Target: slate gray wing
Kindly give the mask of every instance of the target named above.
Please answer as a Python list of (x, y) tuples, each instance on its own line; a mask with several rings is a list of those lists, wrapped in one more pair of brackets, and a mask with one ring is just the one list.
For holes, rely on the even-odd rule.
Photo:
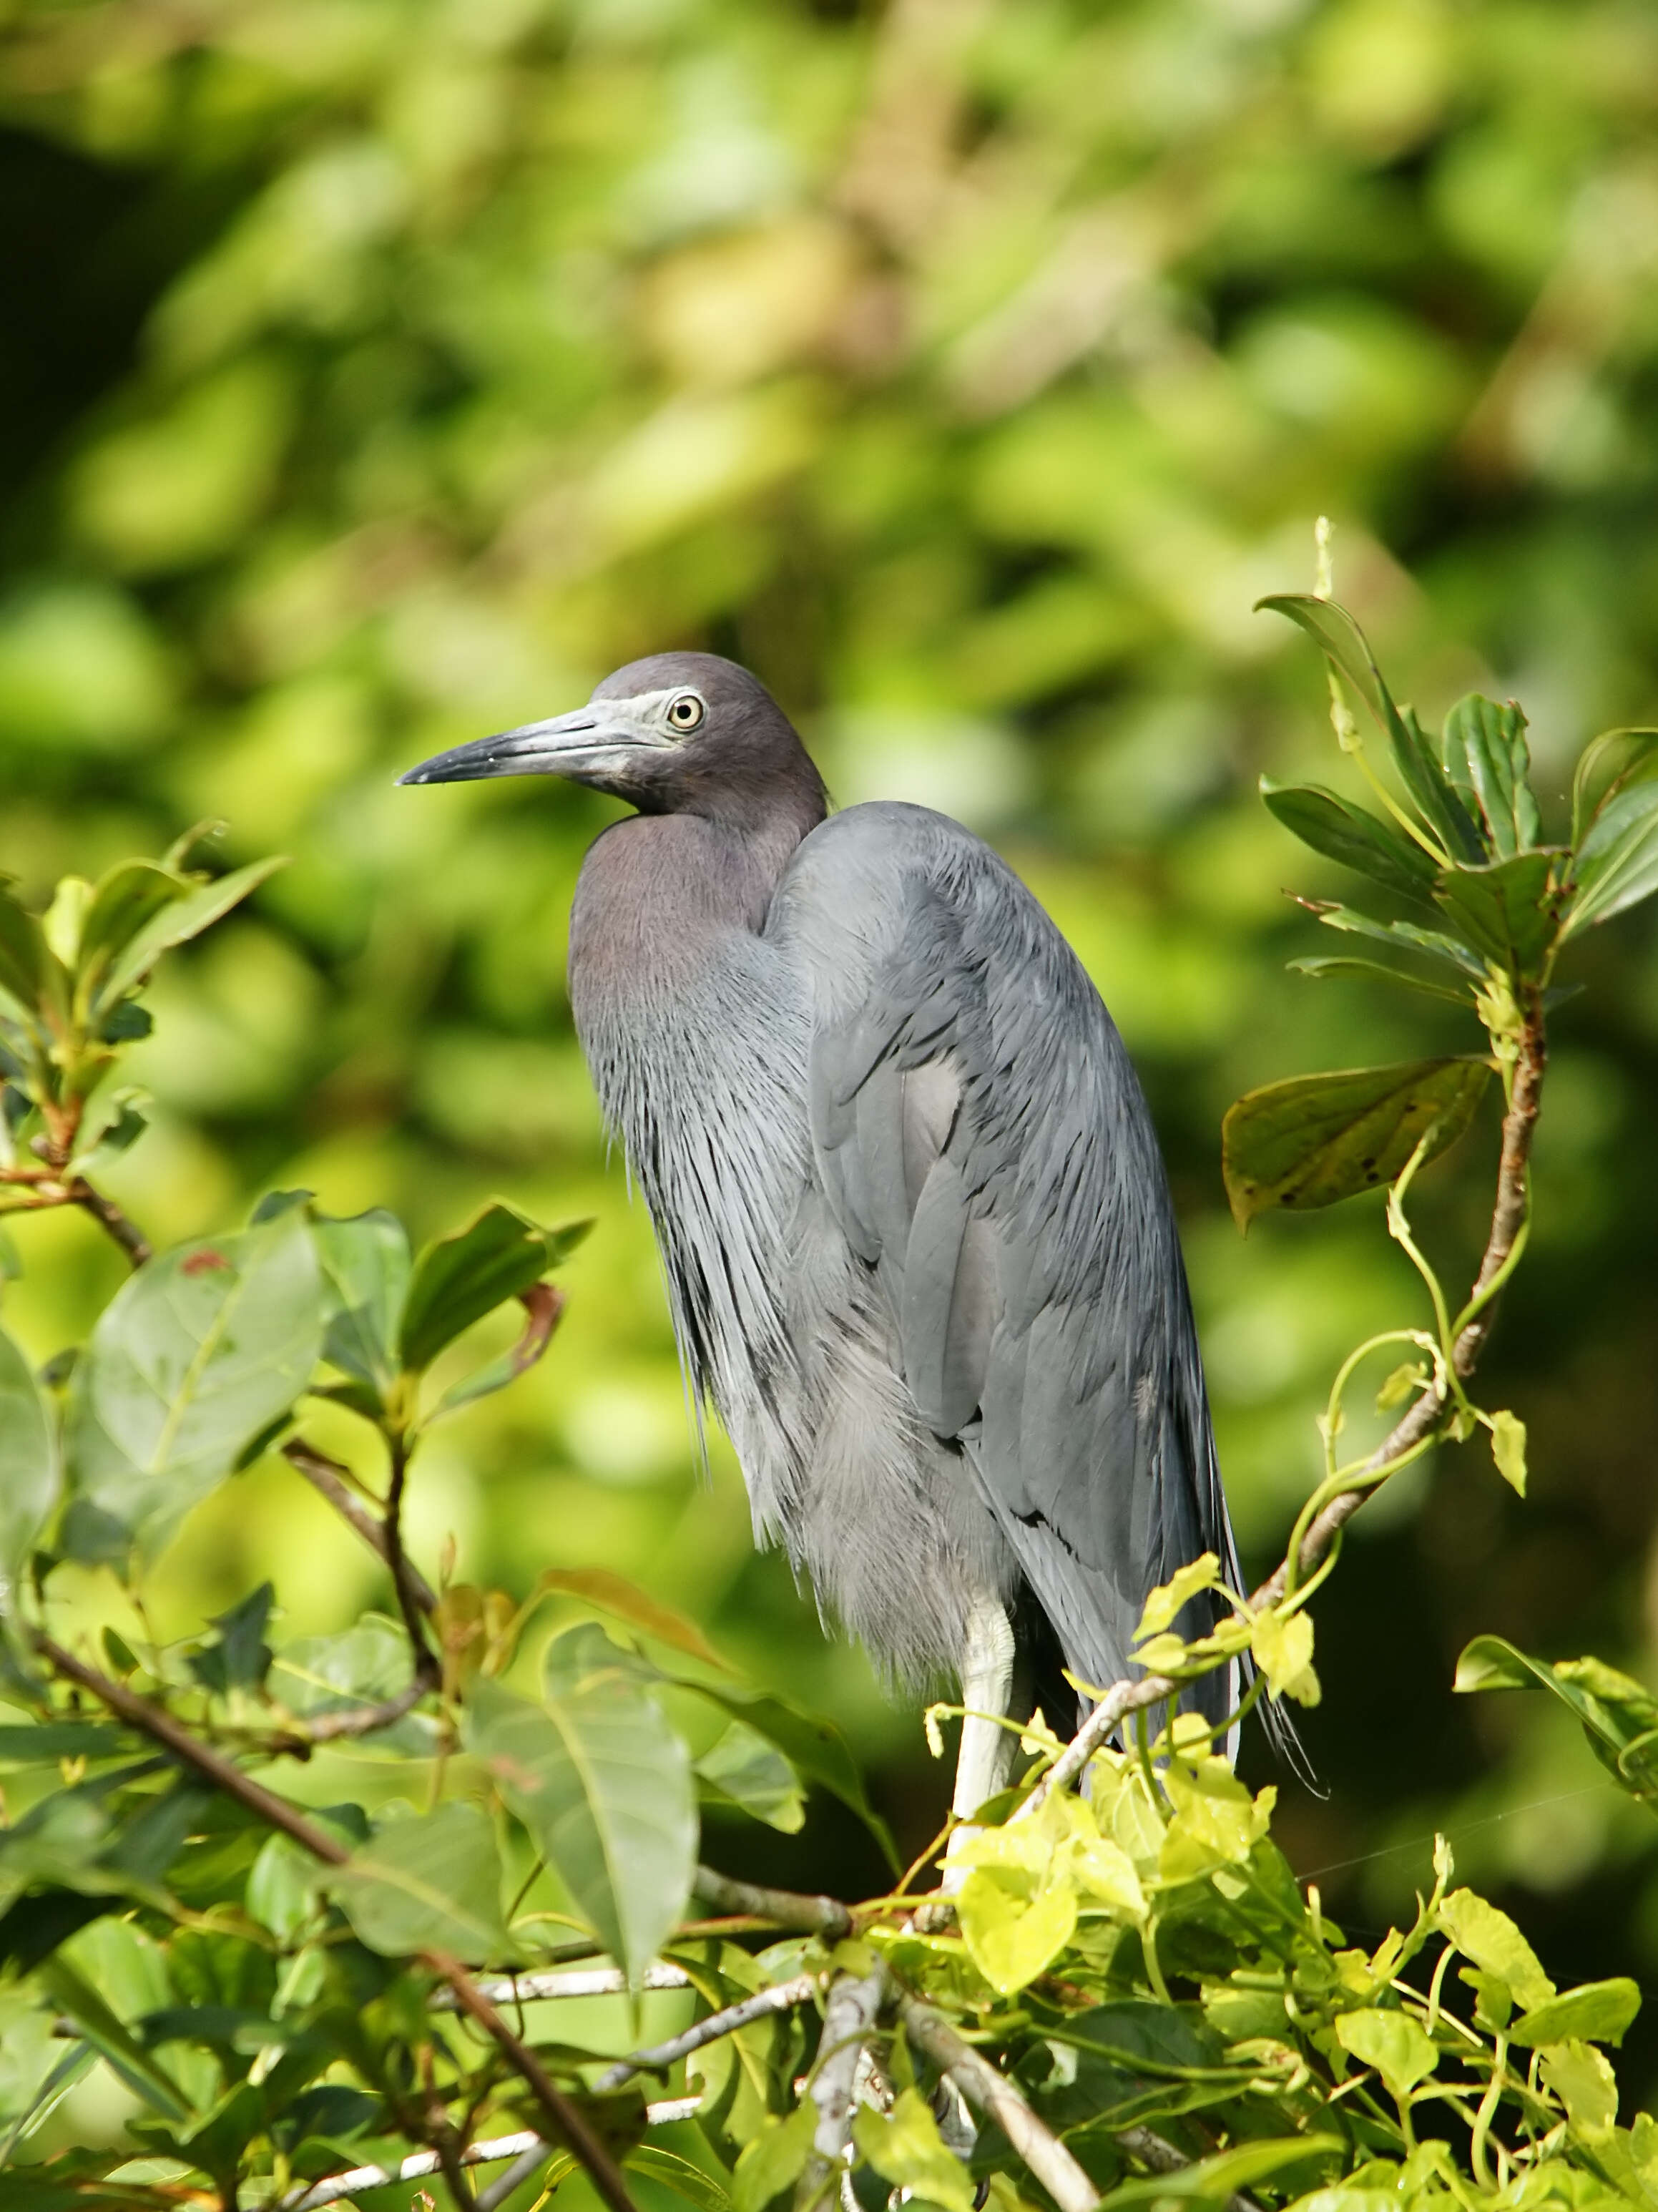
[[(1077, 1674), (1105, 1684), (1130, 1671), (1131, 1636), (1148, 1590), (1208, 1548), (1236, 1576), (1186, 1283), (1162, 1159), (1138, 1080), (1100, 996), (1042, 907), (996, 854), (957, 824), (923, 809), (881, 802), (837, 814), (807, 837), (781, 884), (766, 930), (804, 963), (813, 994), (809, 1104), (816, 1168), (841, 1230), (880, 1282), (897, 1324), (907, 1386), (930, 1428), (962, 1446), (964, 1480), (976, 1480)], [(1199, 1633), (1213, 1615), (1199, 1599), (1181, 1625)], [(1224, 1711), (1224, 1674), (1210, 1677), (1203, 1703)]]

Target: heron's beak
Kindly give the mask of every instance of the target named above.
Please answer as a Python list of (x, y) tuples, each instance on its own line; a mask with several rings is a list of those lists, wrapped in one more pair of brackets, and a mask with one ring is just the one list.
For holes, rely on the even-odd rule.
[(580, 776), (584, 769), (595, 767), (599, 758), (631, 751), (664, 750), (670, 743), (661, 732), (628, 722), (600, 703), (462, 744), (410, 769), (397, 779), (401, 785), (422, 785), (540, 773)]

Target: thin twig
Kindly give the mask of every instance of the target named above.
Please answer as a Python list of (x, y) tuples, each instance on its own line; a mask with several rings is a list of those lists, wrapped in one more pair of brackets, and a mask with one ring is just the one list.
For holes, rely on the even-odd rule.
[(147, 1263), (153, 1256), (153, 1246), (143, 1232), (116, 1203), (80, 1177), (74, 1177), (65, 1186), (67, 1200), (93, 1218), (123, 1250), (135, 1270)]
[[(338, 1463), (301, 1439), (290, 1439), (282, 1446), (282, 1455), (335, 1509), (367, 1545), (389, 1566), (391, 1563), (382, 1523), (349, 1488)], [(423, 1613), (434, 1613), (438, 1602), (435, 1593), (405, 1556), (404, 1566), (408, 1591)]]
[(314, 1745), (362, 1737), (391, 1726), (405, 1717), (428, 1692), (428, 1685), (417, 1675), (400, 1692), (376, 1705), (348, 1709), (301, 1722), (297, 1732), (297, 1741), (307, 1749)]
[[(1470, 1300), (1480, 1297), (1509, 1262), (1526, 1221), (1527, 1168), (1546, 1063), (1546, 1044), (1540, 1007), (1534, 1003), (1527, 1010), (1503, 1132), (1502, 1148), (1491, 1224)], [(1337, 1535), (1378, 1486), (1363, 1480), (1412, 1452), (1436, 1431), (1449, 1407), (1449, 1393), (1441, 1384), (1424, 1391), (1363, 1465), (1356, 1486), (1334, 1497), (1309, 1524), (1299, 1551), (1297, 1573), (1304, 1577), (1322, 1560)], [(1177, 1696), (1182, 1686), (1168, 1676), (1143, 1675), (1112, 1684), (1069, 1744), (1012, 1817), (1015, 1820), (1034, 1814), (1050, 1790), (1073, 1783), (1129, 1713)], [(1451, 1358), (1457, 1377), (1466, 1381), (1476, 1366), (1494, 1322), (1496, 1301), (1483, 1305), (1457, 1335)], [(1286, 1558), (1247, 1601), (1251, 1612), (1280, 1602), (1286, 1589), (1290, 1563)]]
[(1039, 2118), (1016, 2087), (955, 2031), (938, 2012), (912, 1997), (902, 1996), (897, 2009), (908, 2039), (947, 2075), (969, 2102), (995, 2121), (1006, 2139), (1062, 2212), (1093, 2212), (1099, 2193), (1078, 2162)]
[[(511, 2005), (540, 2001), (624, 1995), (629, 1984), (621, 1970), (605, 1969), (527, 1973), (477, 1982), (477, 1988), (495, 2005)], [(689, 1978), (681, 1968), (658, 1962), (646, 1967), (641, 1984), (647, 1990), (678, 1990), (692, 1986)], [(455, 2000), (448, 1990), (435, 1991), (431, 2002), (434, 2009), (452, 2009)]]
[(819, 1934), (837, 1941), (852, 1933), (853, 1921), (850, 1911), (841, 1901), (823, 1895), (804, 1894), (769, 1888), (729, 1878), (703, 1866), (697, 1867), (693, 1881), (694, 1893), (728, 1914), (750, 1917), (796, 1932)]
[(442, 1679), (441, 1663), (428, 1643), (425, 1623), (433, 1608), (422, 1601), (421, 1591), (416, 1588), (402, 1542), (402, 1515), (410, 1456), (408, 1439), (400, 1429), (388, 1428), (387, 1437), (391, 1457), (391, 1473), (383, 1524), (384, 1550), (410, 1650), (415, 1677), (429, 1688), (437, 1688)]
[(878, 1961), (866, 1974), (842, 1973), (832, 1984), (826, 2003), (818, 2058), (807, 2090), (817, 2112), (811, 2150), (798, 2185), (794, 2203), (801, 2209), (818, 2203), (832, 2178), (842, 2168), (850, 2136), (859, 2063), (889, 1988), (885, 1966)]
[[(423, 2179), (441, 2171), (436, 2152), (429, 2151), (410, 2154), (392, 2168), (373, 2166), (350, 2170), (306, 2185), (280, 2200), (271, 2212), (316, 2212), (338, 2200), (361, 2195), (401, 2181)], [(554, 2154), (557, 2146), (531, 2130), (469, 2144), (459, 2154), (462, 2166), (477, 2166), (513, 2160), (515, 2167), (478, 2194), (478, 2212), (486, 2212), (534, 2172), (537, 2165)], [(697, 2099), (679, 2099), (647, 2106), (644, 2115), (649, 2126), (671, 2124), (690, 2117), (699, 2103)]]
[[(1119, 2146), (1156, 2174), (1167, 2174), (1185, 2169), (1193, 2162), (1168, 2141), (1145, 2124), (1136, 2124), (1114, 2132)], [(1226, 2212), (1260, 2212), (1253, 2200), (1241, 2194), (1233, 2194), (1227, 2201)]]
[(768, 1988), (707, 2017), (659, 2045), (639, 2051), (610, 2066), (596, 2080), (595, 2091), (604, 2094), (623, 2087), (640, 2071), (661, 2069), (708, 2045), (758, 2021), (811, 2001), (818, 1987), (817, 1977), (805, 1973), (787, 1982)]

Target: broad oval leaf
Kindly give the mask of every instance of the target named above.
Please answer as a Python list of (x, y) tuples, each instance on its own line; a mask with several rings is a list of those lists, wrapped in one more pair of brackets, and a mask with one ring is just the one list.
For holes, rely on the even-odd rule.
[(1393, 1182), (1425, 1135), (1427, 1159), (1436, 1158), (1465, 1133), (1483, 1094), (1491, 1069), (1485, 1060), (1457, 1056), (1291, 1079), (1253, 1091), (1232, 1105), (1223, 1123), (1223, 1167), (1230, 1207), (1241, 1230), (1256, 1215), (1274, 1206), (1309, 1209)]
[(1438, 2055), (1433, 2041), (1412, 2017), (1398, 2010), (1369, 2008), (1339, 2014), (1333, 2024), (1335, 2035), (1345, 2050), (1378, 2074), (1391, 2094), (1402, 2101), (1417, 2084), (1436, 2070)]
[(1619, 2044), (1638, 2013), (1642, 2001), (1641, 1990), (1632, 1979), (1619, 1977), (1575, 1988), (1543, 2001), (1510, 2024), (1508, 2033), (1510, 2042), (1529, 2048), (1577, 2039)]
[(1555, 1986), (1544, 1972), (1533, 1948), (1512, 1919), (1473, 1892), (1460, 1888), (1444, 1899), (1439, 1908), (1439, 1923), (1444, 1934), (1479, 1970), (1503, 1981), (1521, 2008), (1534, 2009), (1555, 1996)]
[(403, 1956), (425, 1950), (446, 1951), (468, 1965), (501, 1960), (511, 1947), (501, 1906), (501, 1869), (494, 1829), (489, 1816), (476, 1805), (453, 1801), (427, 1814), (391, 1821), (354, 1854), (349, 1864), (326, 1877), (324, 1886), (336, 1897), (361, 1942), (383, 1955)]
[(398, 1340), (413, 1267), (407, 1233), (400, 1221), (387, 1210), (376, 1208), (350, 1218), (316, 1217), (313, 1226), (329, 1305), (323, 1354), (333, 1364), (366, 1385), (381, 1405), (399, 1374)]
[(1355, 807), (1319, 786), (1280, 786), (1263, 776), (1260, 787), (1265, 804), (1280, 822), (1314, 849), (1401, 896), (1427, 902), (1437, 872), (1434, 858), (1406, 836), (1363, 809)]
[(1452, 858), (1477, 862), (1485, 854), (1479, 833), (1446, 778), (1441, 762), (1410, 708), (1396, 708), (1363, 632), (1354, 617), (1338, 603), (1308, 594), (1279, 594), (1261, 599), (1257, 607), (1280, 612), (1311, 635), (1336, 669), (1347, 678), (1388, 738), (1400, 778), (1425, 823), (1436, 833)]
[(541, 1708), (484, 1681), (479, 1684), (465, 1720), (466, 1741), (568, 1893), (573, 1906), (635, 1985), (684, 1911), (695, 1861), (698, 1825), (689, 1754), (647, 1692), (617, 1672), (563, 1694), (550, 1692)]
[(145, 1264), (106, 1308), (73, 1372), (64, 1436), (70, 1503), (60, 1541), (70, 1557), (125, 1564), (135, 1550), (153, 1553), (186, 1511), (234, 1469), (245, 1446), (283, 1415), (308, 1382), (321, 1347), (321, 1282), (308, 1224), (292, 1212), (231, 1237), (191, 1243)]
[(797, 1833), (805, 1823), (805, 1797), (799, 1779), (786, 1759), (755, 1729), (733, 1719), (711, 1747), (696, 1759), (693, 1771), (714, 1797), (737, 1807), (783, 1833)]
[(1540, 848), (1515, 854), (1484, 867), (1454, 867), (1442, 872), (1434, 897), (1473, 948), (1517, 978), (1537, 979), (1562, 933), (1563, 919), (1570, 895), (1566, 883), (1571, 860), (1563, 848)]
[(1487, 848), (1500, 858), (1535, 847), (1541, 836), (1541, 815), (1527, 781), (1531, 762), (1525, 736), (1526, 717), (1514, 701), (1501, 704), (1472, 693), (1455, 703), (1446, 718), (1440, 751), (1446, 775), (1468, 816), (1483, 826)]
[(495, 1307), (531, 1288), (575, 1248), (592, 1224), (586, 1221), (555, 1230), (545, 1229), (511, 1206), (498, 1200), (490, 1202), (462, 1230), (425, 1248), (416, 1265), (403, 1314), (400, 1335), (401, 1363), (410, 1370), (422, 1370), (449, 1343)]
[(1658, 887), (1658, 781), (1638, 781), (1619, 791), (1600, 809), (1579, 848), (1576, 862), (1576, 894), (1563, 933), (1570, 935), (1586, 927), (1603, 922), (1651, 895)]
[(10, 1335), (0, 1330), (0, 1614), (12, 1611), (16, 1583), (60, 1489), (61, 1465), (56, 1421), (26, 1359)]

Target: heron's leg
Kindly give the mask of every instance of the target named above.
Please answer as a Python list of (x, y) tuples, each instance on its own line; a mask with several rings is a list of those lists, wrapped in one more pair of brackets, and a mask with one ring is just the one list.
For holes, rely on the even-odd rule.
[[(1011, 1623), (1005, 1608), (993, 1598), (976, 1600), (969, 1616), (967, 1640), (961, 1667), (961, 1702), (968, 1710), (963, 1723), (951, 1811), (964, 1821), (1008, 1781), (1017, 1741), (1013, 1732), (981, 1716), (1009, 1714), (1015, 1669), (1015, 1643)], [(947, 1864), (944, 1879), (946, 1889), (958, 1886)], [(973, 1832), (964, 1828), (956, 1831), (957, 1838)]]

